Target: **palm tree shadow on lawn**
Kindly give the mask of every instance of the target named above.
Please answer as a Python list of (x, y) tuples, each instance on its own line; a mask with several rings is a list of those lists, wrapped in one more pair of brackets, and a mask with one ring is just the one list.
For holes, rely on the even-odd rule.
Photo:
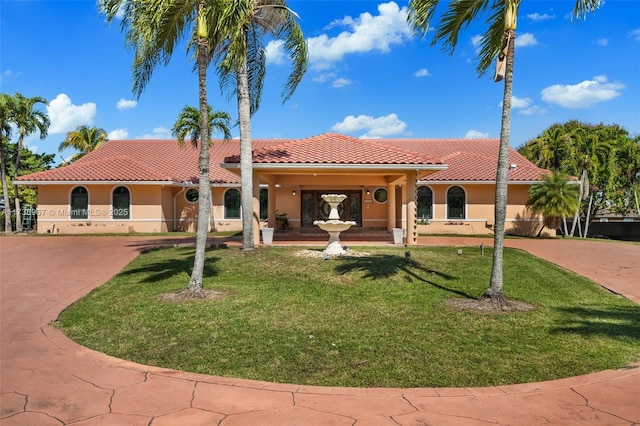
[[(160, 261), (156, 261), (142, 267), (129, 269), (120, 273), (120, 275), (129, 276), (134, 276), (138, 275), (144, 277), (138, 282), (143, 283), (152, 284), (171, 279), (182, 274), (185, 276), (185, 286), (182, 290), (162, 293), (157, 296), (160, 300), (177, 303), (190, 300), (211, 299), (218, 299), (226, 296), (230, 293), (216, 290), (204, 289), (198, 294), (187, 290), (188, 278), (192, 271), (195, 254), (193, 252), (193, 247), (188, 249), (183, 249), (173, 258)], [(216, 263), (220, 261), (220, 257), (209, 257), (208, 255), (204, 267), (204, 276), (209, 277), (219, 276), (219, 272)], [(207, 253), (228, 248), (226, 247), (221, 247), (207, 250)], [(147, 252), (161, 249), (161, 248), (148, 250)]]
[(387, 278), (402, 272), (407, 275), (407, 280), (416, 280), (461, 297), (452, 297), (445, 300), (446, 304), (457, 309), (461, 309), (486, 314), (533, 310), (536, 306), (520, 301), (509, 301), (509, 306), (502, 306), (498, 307), (486, 300), (476, 298), (466, 292), (445, 286), (427, 278), (431, 276), (439, 277), (448, 280), (456, 280), (457, 277), (424, 266), (414, 260), (395, 255), (376, 255), (372, 256), (345, 257), (343, 262), (335, 268), (336, 272), (343, 274), (355, 271), (365, 271), (364, 278), (374, 279)]

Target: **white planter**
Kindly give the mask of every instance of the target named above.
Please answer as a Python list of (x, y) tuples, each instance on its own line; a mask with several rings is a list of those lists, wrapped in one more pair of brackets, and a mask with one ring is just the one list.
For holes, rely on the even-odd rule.
[(274, 228), (263, 228), (262, 230), (261, 228), (263, 244), (266, 245), (271, 245), (273, 242)]
[(393, 228), (393, 236), (394, 244), (397, 245), (401, 245), (403, 244), (404, 230), (403, 228)]

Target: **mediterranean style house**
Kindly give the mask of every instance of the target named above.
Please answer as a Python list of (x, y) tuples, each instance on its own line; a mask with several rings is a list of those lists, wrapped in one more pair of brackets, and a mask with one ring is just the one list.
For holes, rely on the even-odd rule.
[[(499, 139), (361, 139), (334, 133), (326, 133), (314, 137), (292, 140), (253, 140), (254, 224), (254, 241), (259, 244), (261, 227), (276, 227), (276, 219), (286, 213), (290, 231), (312, 230), (314, 221), (326, 219), (330, 207), (320, 198), (323, 193), (339, 193), (348, 196), (339, 207), (341, 219), (355, 221), (357, 230), (382, 230), (403, 229), (407, 244), (415, 244), (418, 233), (447, 233), (486, 234), (492, 232), (494, 213), (495, 184)], [(67, 234), (90, 233), (195, 231), (198, 212), (198, 150), (189, 145), (182, 147), (174, 140), (112, 140), (71, 164), (51, 170), (18, 177), (15, 184), (38, 187), (37, 232)], [(211, 180), (212, 208), (208, 231), (241, 231), (239, 140), (215, 140), (211, 147)], [(525, 208), (529, 187), (540, 181), (540, 175), (546, 171), (535, 166), (510, 147), (507, 220), (507, 233), (526, 234), (541, 225), (539, 220), (529, 218)]]

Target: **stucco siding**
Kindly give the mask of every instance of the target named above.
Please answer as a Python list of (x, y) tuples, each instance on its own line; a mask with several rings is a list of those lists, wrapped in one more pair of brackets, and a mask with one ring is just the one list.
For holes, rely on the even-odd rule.
[[(95, 233), (161, 232), (167, 231), (163, 213), (159, 186), (137, 185), (124, 185), (115, 183), (111, 185), (95, 185), (90, 184), (80, 185), (73, 184), (53, 185), (43, 185), (38, 187), (38, 203), (36, 209), (38, 216), (37, 232), (41, 233), (72, 234)], [(80, 218), (72, 217), (71, 198), (72, 191), (78, 187), (86, 188), (88, 200), (85, 217)], [(113, 207), (113, 189), (123, 185), (129, 192), (129, 198), (128, 219), (114, 217), (114, 215), (126, 213), (126, 208)]]

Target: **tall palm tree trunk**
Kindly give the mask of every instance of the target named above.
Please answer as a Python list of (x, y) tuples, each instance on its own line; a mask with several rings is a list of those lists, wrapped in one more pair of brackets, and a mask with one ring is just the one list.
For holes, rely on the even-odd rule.
[[(3, 195), (5, 202), (5, 208), (4, 212), (5, 220), (5, 233), (9, 234), (12, 232), (11, 209), (9, 201), (9, 196), (7, 184), (6, 179), (6, 170), (4, 152), (4, 147), (3, 144), (0, 148), (0, 173), (2, 181), (2, 187)], [(3, 141), (2, 137), (0, 134), (0, 143)]]
[[(20, 200), (18, 194), (18, 189), (17, 185), (13, 185), (14, 191), (14, 200), (16, 219), (16, 232), (22, 232), (22, 228), (21, 209)], [(21, 132), (16, 148), (16, 152), (14, 166), (14, 176), (16, 179), (19, 175), (19, 169), (21, 157), (22, 149), (24, 145), (24, 134)]]
[(503, 36), (507, 45), (506, 63), (504, 85), (503, 105), (498, 163), (496, 175), (495, 206), (494, 249), (490, 285), (482, 297), (498, 307), (510, 306), (503, 292), (503, 258), (504, 238), (507, 203), (508, 181), (508, 155), (510, 132), (510, 122), (511, 110), (515, 44), (515, 30), (506, 30)]
[(197, 58), (199, 89), (200, 129), (201, 133), (199, 167), (199, 199), (196, 244), (193, 269), (187, 290), (195, 295), (202, 294), (203, 286), (203, 277), (210, 209), (211, 195), (209, 171), (210, 167), (209, 150), (209, 134), (208, 107), (206, 87), (206, 72), (208, 64), (208, 43), (206, 37), (198, 37), (198, 51)]
[(588, 230), (590, 221), (590, 217), (592, 205), (593, 197), (593, 193), (591, 193), (589, 199), (589, 200), (586, 217), (585, 221), (584, 234), (584, 238), (588, 238)]
[(243, 250), (252, 250), (254, 246), (253, 223), (253, 181), (252, 158), (251, 120), (247, 60), (245, 56), (237, 72), (237, 95), (239, 119), (240, 131), (240, 156), (241, 186), (243, 190), (241, 194), (243, 234)]

